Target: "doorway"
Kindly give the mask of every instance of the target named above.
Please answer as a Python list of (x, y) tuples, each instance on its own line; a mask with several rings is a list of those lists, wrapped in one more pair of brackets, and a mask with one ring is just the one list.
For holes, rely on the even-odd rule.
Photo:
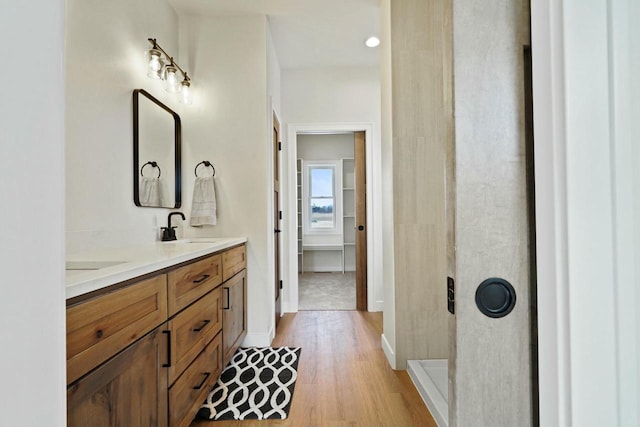
[[(296, 180), (297, 196), (297, 214), (299, 293), (299, 310), (345, 310), (366, 309), (366, 202), (364, 144), (364, 131), (320, 134), (300, 134), (297, 138)], [(365, 235), (365, 239), (358, 238)]]
[(289, 306), (287, 311), (310, 310), (369, 310), (372, 284), (368, 282), (372, 249), (368, 244), (370, 211), (370, 174), (367, 141), (371, 136), (370, 125), (331, 125), (306, 126), (296, 129), (296, 125), (290, 125), (288, 143), (289, 186), (295, 190), (290, 192), (289, 205), (295, 213), (287, 231), (291, 233), (289, 256), (289, 285), (286, 292)]

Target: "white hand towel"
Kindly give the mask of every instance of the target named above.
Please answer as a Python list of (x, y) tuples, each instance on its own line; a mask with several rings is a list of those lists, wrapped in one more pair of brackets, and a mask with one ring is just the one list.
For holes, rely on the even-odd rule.
[(212, 225), (216, 225), (217, 221), (214, 176), (208, 177), (197, 177), (194, 184), (194, 190), (191, 211), (190, 225), (193, 226)]
[(159, 178), (155, 177), (142, 177), (140, 182), (139, 197), (141, 206), (154, 207), (160, 207), (164, 205), (164, 200), (162, 188), (162, 184)]

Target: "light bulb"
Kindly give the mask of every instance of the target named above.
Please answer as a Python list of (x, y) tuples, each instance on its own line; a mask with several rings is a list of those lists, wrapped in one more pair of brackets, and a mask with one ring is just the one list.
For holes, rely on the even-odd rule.
[(151, 78), (157, 79), (161, 78), (161, 70), (163, 65), (161, 57), (161, 52), (155, 49), (151, 49), (147, 52), (148, 56), (148, 67), (147, 76)]
[(186, 79), (184, 80), (183, 80), (181, 84), (180, 97), (180, 102), (187, 105), (191, 105), (192, 103), (192, 96), (190, 86), (190, 82)]
[(165, 68), (165, 91), (172, 93), (176, 93), (180, 91), (180, 86), (177, 75), (177, 69), (174, 65), (170, 65)]

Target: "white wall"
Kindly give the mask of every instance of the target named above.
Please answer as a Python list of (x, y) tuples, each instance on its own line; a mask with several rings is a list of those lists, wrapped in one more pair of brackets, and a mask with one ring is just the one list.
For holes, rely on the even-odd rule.
[(380, 117), (380, 91), (379, 82), (380, 76), (378, 67), (351, 67), (341, 68), (282, 69), (282, 91), (283, 113), (288, 123), (318, 123), (369, 122), (375, 123), (374, 130), (379, 141)]
[[(381, 132), (380, 93), (380, 72), (378, 67), (349, 67), (351, 68), (291, 69), (282, 70), (282, 102), (283, 114), (288, 124), (301, 124), (308, 125), (319, 124), (370, 123), (372, 128), (372, 154), (371, 163), (366, 166), (372, 171), (372, 216), (369, 220), (368, 226), (373, 229), (374, 239), (367, 244), (373, 247), (375, 259), (369, 259), (369, 263), (373, 263), (374, 273), (368, 277), (369, 291), (372, 295), (370, 310), (381, 310), (383, 300), (382, 279), (382, 266), (380, 262), (382, 250), (380, 179), (381, 162), (380, 151)], [(288, 277), (289, 281), (295, 278)]]
[(0, 315), (2, 350), (0, 354), (0, 376), (3, 390), (0, 402), (0, 425), (34, 427), (45, 424), (52, 427), (66, 426), (64, 259), (64, 0), (37, 0), (32, 2), (2, 2), (0, 17), (0, 36), (3, 40), (2, 57), (6, 64), (0, 71), (0, 78), (6, 82), (0, 102), (0, 144), (3, 154), (0, 160), (0, 200), (4, 201), (0, 214), (0, 221), (3, 225), (0, 248), (0, 269), (2, 273), (2, 309)]
[(183, 176), (185, 199), (183, 213), (189, 215), (194, 178), (193, 165), (205, 159), (212, 162), (216, 169), (216, 192), (218, 211), (217, 226), (200, 228), (186, 227), (184, 231), (187, 236), (248, 236), (248, 334), (244, 345), (269, 345), (274, 323), (274, 267), (271, 261), (273, 251), (272, 204), (271, 143), (270, 118), (268, 113), (267, 24), (265, 16), (202, 17), (189, 16), (181, 18), (181, 43), (197, 89), (193, 107), (188, 116), (183, 119), (184, 155), (185, 172)]
[(305, 160), (339, 160), (343, 158), (354, 158), (354, 134), (352, 133), (334, 134), (319, 134), (299, 135), (297, 139), (297, 148), (298, 158)]
[(133, 202), (132, 165), (133, 158), (132, 115), (132, 91), (136, 88), (143, 88), (176, 111), (186, 120), (190, 112), (179, 104), (176, 97), (164, 91), (161, 82), (147, 78), (144, 53), (150, 46), (146, 38), (155, 37), (163, 48), (176, 57), (179, 64), (191, 71), (178, 55), (178, 17), (167, 1), (147, 0), (126, 1), (68, 0), (66, 30), (66, 184), (66, 248), (71, 253), (91, 248), (115, 247), (144, 242), (152, 242), (157, 239), (159, 227), (166, 224), (166, 210), (136, 207)]
[[(278, 116), (280, 121), (282, 121), (281, 112), (282, 114), (281, 101), (281, 71), (278, 56), (274, 45), (270, 27), (267, 20), (267, 92), (272, 104), (268, 106), (269, 110), (267, 114), (271, 115), (270, 109), (273, 108)], [(286, 132), (282, 128), (280, 137), (282, 138)]]

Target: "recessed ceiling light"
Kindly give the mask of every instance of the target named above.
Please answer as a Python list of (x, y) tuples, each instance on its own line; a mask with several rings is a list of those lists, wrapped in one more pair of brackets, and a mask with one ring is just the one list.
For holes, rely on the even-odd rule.
[(365, 45), (368, 47), (377, 47), (380, 43), (380, 41), (377, 37), (373, 36), (371, 37), (370, 37), (365, 41)]

